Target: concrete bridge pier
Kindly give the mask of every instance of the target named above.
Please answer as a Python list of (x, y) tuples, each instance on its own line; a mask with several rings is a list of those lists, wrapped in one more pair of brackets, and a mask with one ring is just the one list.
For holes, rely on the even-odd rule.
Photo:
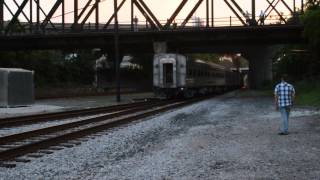
[(264, 84), (269, 82), (272, 81), (272, 59), (274, 56), (276, 51), (276, 47), (272, 46), (259, 46), (255, 47), (249, 47), (247, 52), (245, 52), (244, 57), (248, 58), (249, 64), (249, 76), (248, 74), (249, 82), (249, 87), (252, 89), (257, 89), (261, 88)]

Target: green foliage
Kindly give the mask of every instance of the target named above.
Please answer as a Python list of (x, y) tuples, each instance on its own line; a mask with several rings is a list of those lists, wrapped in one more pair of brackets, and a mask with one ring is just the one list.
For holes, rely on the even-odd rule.
[[(309, 78), (299, 81), (293, 82), (289, 82), (294, 85), (296, 92), (295, 105), (304, 106), (308, 106), (319, 107), (320, 109), (320, 75), (319, 77)], [(259, 93), (261, 93), (261, 95), (269, 96), (269, 97), (273, 96), (273, 90), (275, 86), (275, 85), (280, 82), (278, 81), (269, 84), (263, 87)]]
[(301, 105), (313, 106), (320, 107), (320, 79), (318, 78), (314, 78), (312, 79), (307, 79), (299, 82), (295, 84), (296, 94), (296, 104)]
[(305, 27), (304, 31), (304, 35), (308, 40), (311, 44), (311, 46), (318, 47), (319, 49), (320, 41), (320, 8), (319, 3), (315, 5), (309, 5), (306, 11), (301, 17), (301, 19)]
[[(288, 74), (296, 80), (300, 80), (309, 77), (316, 76), (320, 74), (319, 70), (320, 66), (320, 20), (320, 0), (309, 0), (307, 3), (307, 7), (304, 14), (300, 16), (301, 21), (304, 25), (304, 30), (303, 35), (308, 41), (307, 46), (303, 45), (289, 45), (280, 50), (276, 59), (277, 60), (274, 65), (274, 69), (277, 76), (278, 75), (284, 73)], [(293, 52), (293, 50), (300, 50), (300, 52)]]
[(318, 71), (315, 67), (319, 66), (317, 61), (313, 61), (310, 54), (305, 52), (303, 54), (302, 52), (298, 53), (294, 52), (294, 49), (303, 49), (303, 47), (301, 46), (287, 46), (282, 49), (281, 49), (276, 57), (274, 64), (273, 63), (273, 68), (275, 79), (279, 79), (281, 74), (288, 74), (291, 79), (294, 80), (300, 80), (314, 75), (318, 73)]
[(0, 52), (0, 67), (7, 68), (21, 68), (35, 71), (35, 81), (36, 87), (55, 86), (62, 86), (69, 83), (86, 84), (92, 84), (94, 77), (94, 71), (93, 66), (95, 61), (95, 57), (91, 53), (90, 51), (81, 51), (77, 52), (78, 56), (72, 59), (66, 60), (64, 53), (60, 51), (46, 50), (48, 51), (28, 51), (6, 52)]

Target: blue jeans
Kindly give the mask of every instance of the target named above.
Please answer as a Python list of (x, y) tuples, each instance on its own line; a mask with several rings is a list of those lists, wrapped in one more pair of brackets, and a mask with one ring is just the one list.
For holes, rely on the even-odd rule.
[(285, 106), (287, 107), (280, 107), (279, 109), (281, 113), (282, 119), (281, 128), (280, 126), (280, 131), (283, 133), (288, 133), (288, 128), (289, 118), (290, 110), (290, 106)]

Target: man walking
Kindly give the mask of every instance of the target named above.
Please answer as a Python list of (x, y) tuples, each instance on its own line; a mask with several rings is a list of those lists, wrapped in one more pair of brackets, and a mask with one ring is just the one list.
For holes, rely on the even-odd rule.
[(282, 75), (281, 80), (282, 81), (278, 84), (276, 86), (274, 90), (275, 104), (277, 110), (279, 109), (281, 113), (282, 118), (282, 122), (280, 127), (280, 131), (279, 135), (288, 135), (288, 123), (289, 119), (290, 109), (293, 103), (293, 100), (295, 96), (295, 91), (294, 87), (290, 84), (286, 82), (287, 80), (287, 75)]

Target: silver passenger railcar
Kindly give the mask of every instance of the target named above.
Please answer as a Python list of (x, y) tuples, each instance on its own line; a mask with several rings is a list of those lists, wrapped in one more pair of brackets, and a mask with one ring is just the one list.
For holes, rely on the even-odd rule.
[(157, 95), (169, 97), (178, 97), (176, 96), (191, 97), (197, 94), (205, 94), (215, 92), (219, 92), (239, 86), (240, 84), (239, 74), (226, 69), (225, 67), (212, 63), (205, 62), (200, 60), (196, 60), (188, 59), (186, 56), (178, 54), (157, 54), (154, 56), (153, 67), (153, 82), (154, 90)]

